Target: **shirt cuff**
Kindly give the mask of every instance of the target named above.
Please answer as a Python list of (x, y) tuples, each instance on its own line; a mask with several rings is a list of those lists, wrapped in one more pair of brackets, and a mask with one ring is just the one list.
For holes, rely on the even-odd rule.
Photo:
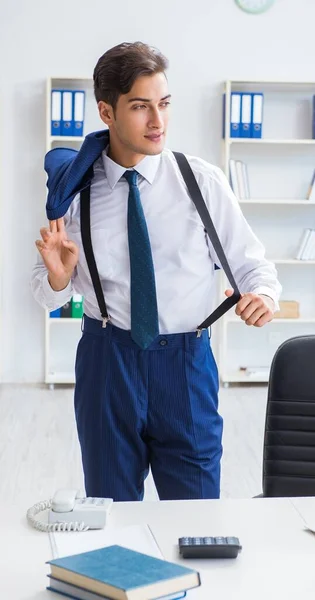
[(273, 300), (274, 304), (274, 313), (280, 310), (280, 308), (278, 300), (278, 294), (272, 289), (266, 286), (261, 286), (255, 289), (251, 292), (260, 295), (265, 295), (269, 297)]
[(63, 290), (57, 291), (53, 290), (48, 280), (48, 273), (43, 279), (42, 283), (44, 296), (47, 303), (53, 302), (54, 304), (58, 304), (58, 306), (63, 306), (69, 300), (69, 296), (71, 293), (71, 279), (67, 286)]

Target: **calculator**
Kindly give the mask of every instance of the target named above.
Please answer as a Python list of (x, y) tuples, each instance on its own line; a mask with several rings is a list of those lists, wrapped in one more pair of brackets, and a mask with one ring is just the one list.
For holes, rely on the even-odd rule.
[(235, 537), (181, 537), (178, 541), (179, 552), (181, 557), (186, 558), (236, 558), (242, 547), (240, 544), (239, 538)]

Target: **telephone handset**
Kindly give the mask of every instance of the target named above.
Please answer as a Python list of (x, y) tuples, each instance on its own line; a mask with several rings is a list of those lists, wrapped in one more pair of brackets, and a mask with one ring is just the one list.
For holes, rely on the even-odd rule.
[[(103, 528), (106, 524), (108, 516), (112, 506), (113, 500), (110, 498), (100, 498), (86, 497), (83, 491), (72, 489), (60, 489), (55, 493), (54, 497), (50, 500), (38, 503), (27, 511), (27, 519), (33, 527), (42, 531), (86, 531), (89, 529), (98, 529)], [(34, 518), (36, 514), (49, 508), (48, 520), (48, 524)]]

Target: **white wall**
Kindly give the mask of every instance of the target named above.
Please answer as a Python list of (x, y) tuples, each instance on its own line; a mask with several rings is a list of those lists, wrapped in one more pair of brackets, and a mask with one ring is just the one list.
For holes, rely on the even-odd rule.
[(91, 76), (96, 61), (108, 48), (122, 41), (144, 41), (160, 48), (170, 59), (169, 81), (173, 96), (172, 121), (168, 144), (172, 148), (199, 155), (211, 162), (220, 164), (221, 108), (221, 82), (228, 78), (262, 78), (314, 80), (314, 38), (315, 4), (312, 0), (278, 0), (272, 9), (260, 16), (247, 15), (238, 9), (233, 0), (160, 0), (155, 3), (149, 0), (118, 0), (112, 3), (101, 0), (55, 0), (49, 3), (44, 0), (0, 0), (0, 145), (1, 224), (0, 373), (3, 382), (39, 382), (43, 380), (44, 315), (42, 310), (34, 301), (29, 288), (30, 272), (36, 256), (34, 243), (40, 227), (45, 224), (45, 178), (42, 167), (45, 144), (45, 79), (49, 76)]

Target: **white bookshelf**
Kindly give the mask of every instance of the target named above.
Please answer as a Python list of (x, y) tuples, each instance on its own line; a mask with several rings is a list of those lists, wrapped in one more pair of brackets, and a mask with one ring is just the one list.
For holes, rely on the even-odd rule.
[(278, 204), (282, 205), (286, 204), (291, 205), (298, 205), (313, 206), (312, 202), (308, 200), (288, 199), (240, 199), (239, 201), (240, 205), (245, 204)]
[[(266, 248), (266, 257), (275, 263), (283, 289), (281, 300), (295, 300), (299, 302), (300, 318), (295, 319), (277, 318), (262, 328), (249, 327), (235, 315), (235, 309), (231, 309), (222, 319), (215, 331), (219, 337), (218, 350), (218, 365), (221, 382), (225, 385), (232, 383), (260, 383), (268, 381), (271, 361), (279, 345), (288, 338), (298, 335), (315, 334), (315, 260), (299, 260), (295, 258), (303, 230), (310, 227), (315, 229), (315, 203), (305, 199), (315, 166), (315, 141), (312, 137), (312, 97), (315, 93), (315, 82), (292, 82), (248, 80), (230, 80), (225, 82), (223, 91), (226, 95), (225, 116), (225, 130), (228, 135), (222, 141), (222, 165), (225, 173), (229, 179), (229, 159), (240, 160), (247, 164), (250, 193), (250, 198), (239, 200), (240, 206), (247, 220)], [(264, 92), (264, 113), (262, 139), (229, 138), (230, 126), (229, 122), (231, 91)], [(220, 276), (220, 297), (229, 285), (223, 272)], [(251, 368), (251, 375), (244, 371)]]
[[(46, 86), (46, 152), (57, 147), (66, 147), (79, 149), (83, 142), (86, 134), (102, 128), (98, 113), (93, 91), (93, 79), (83, 77), (52, 77), (47, 79)], [(49, 312), (45, 310), (45, 383), (52, 387), (56, 384), (74, 384), (75, 380), (74, 366), (77, 345), (81, 335), (81, 319), (73, 318), (50, 318)], [(84, 137), (71, 136), (51, 136), (51, 89), (85, 90), (86, 95), (85, 104)]]
[(237, 144), (244, 144), (249, 145), (254, 144), (254, 145), (258, 144), (261, 145), (270, 144), (274, 144), (285, 145), (283, 144), (292, 145), (315, 145), (315, 140), (311, 139), (285, 139), (287, 138), (279, 139), (259, 139), (243, 138), (245, 139), (239, 138), (233, 138), (228, 141), (228, 145)]

